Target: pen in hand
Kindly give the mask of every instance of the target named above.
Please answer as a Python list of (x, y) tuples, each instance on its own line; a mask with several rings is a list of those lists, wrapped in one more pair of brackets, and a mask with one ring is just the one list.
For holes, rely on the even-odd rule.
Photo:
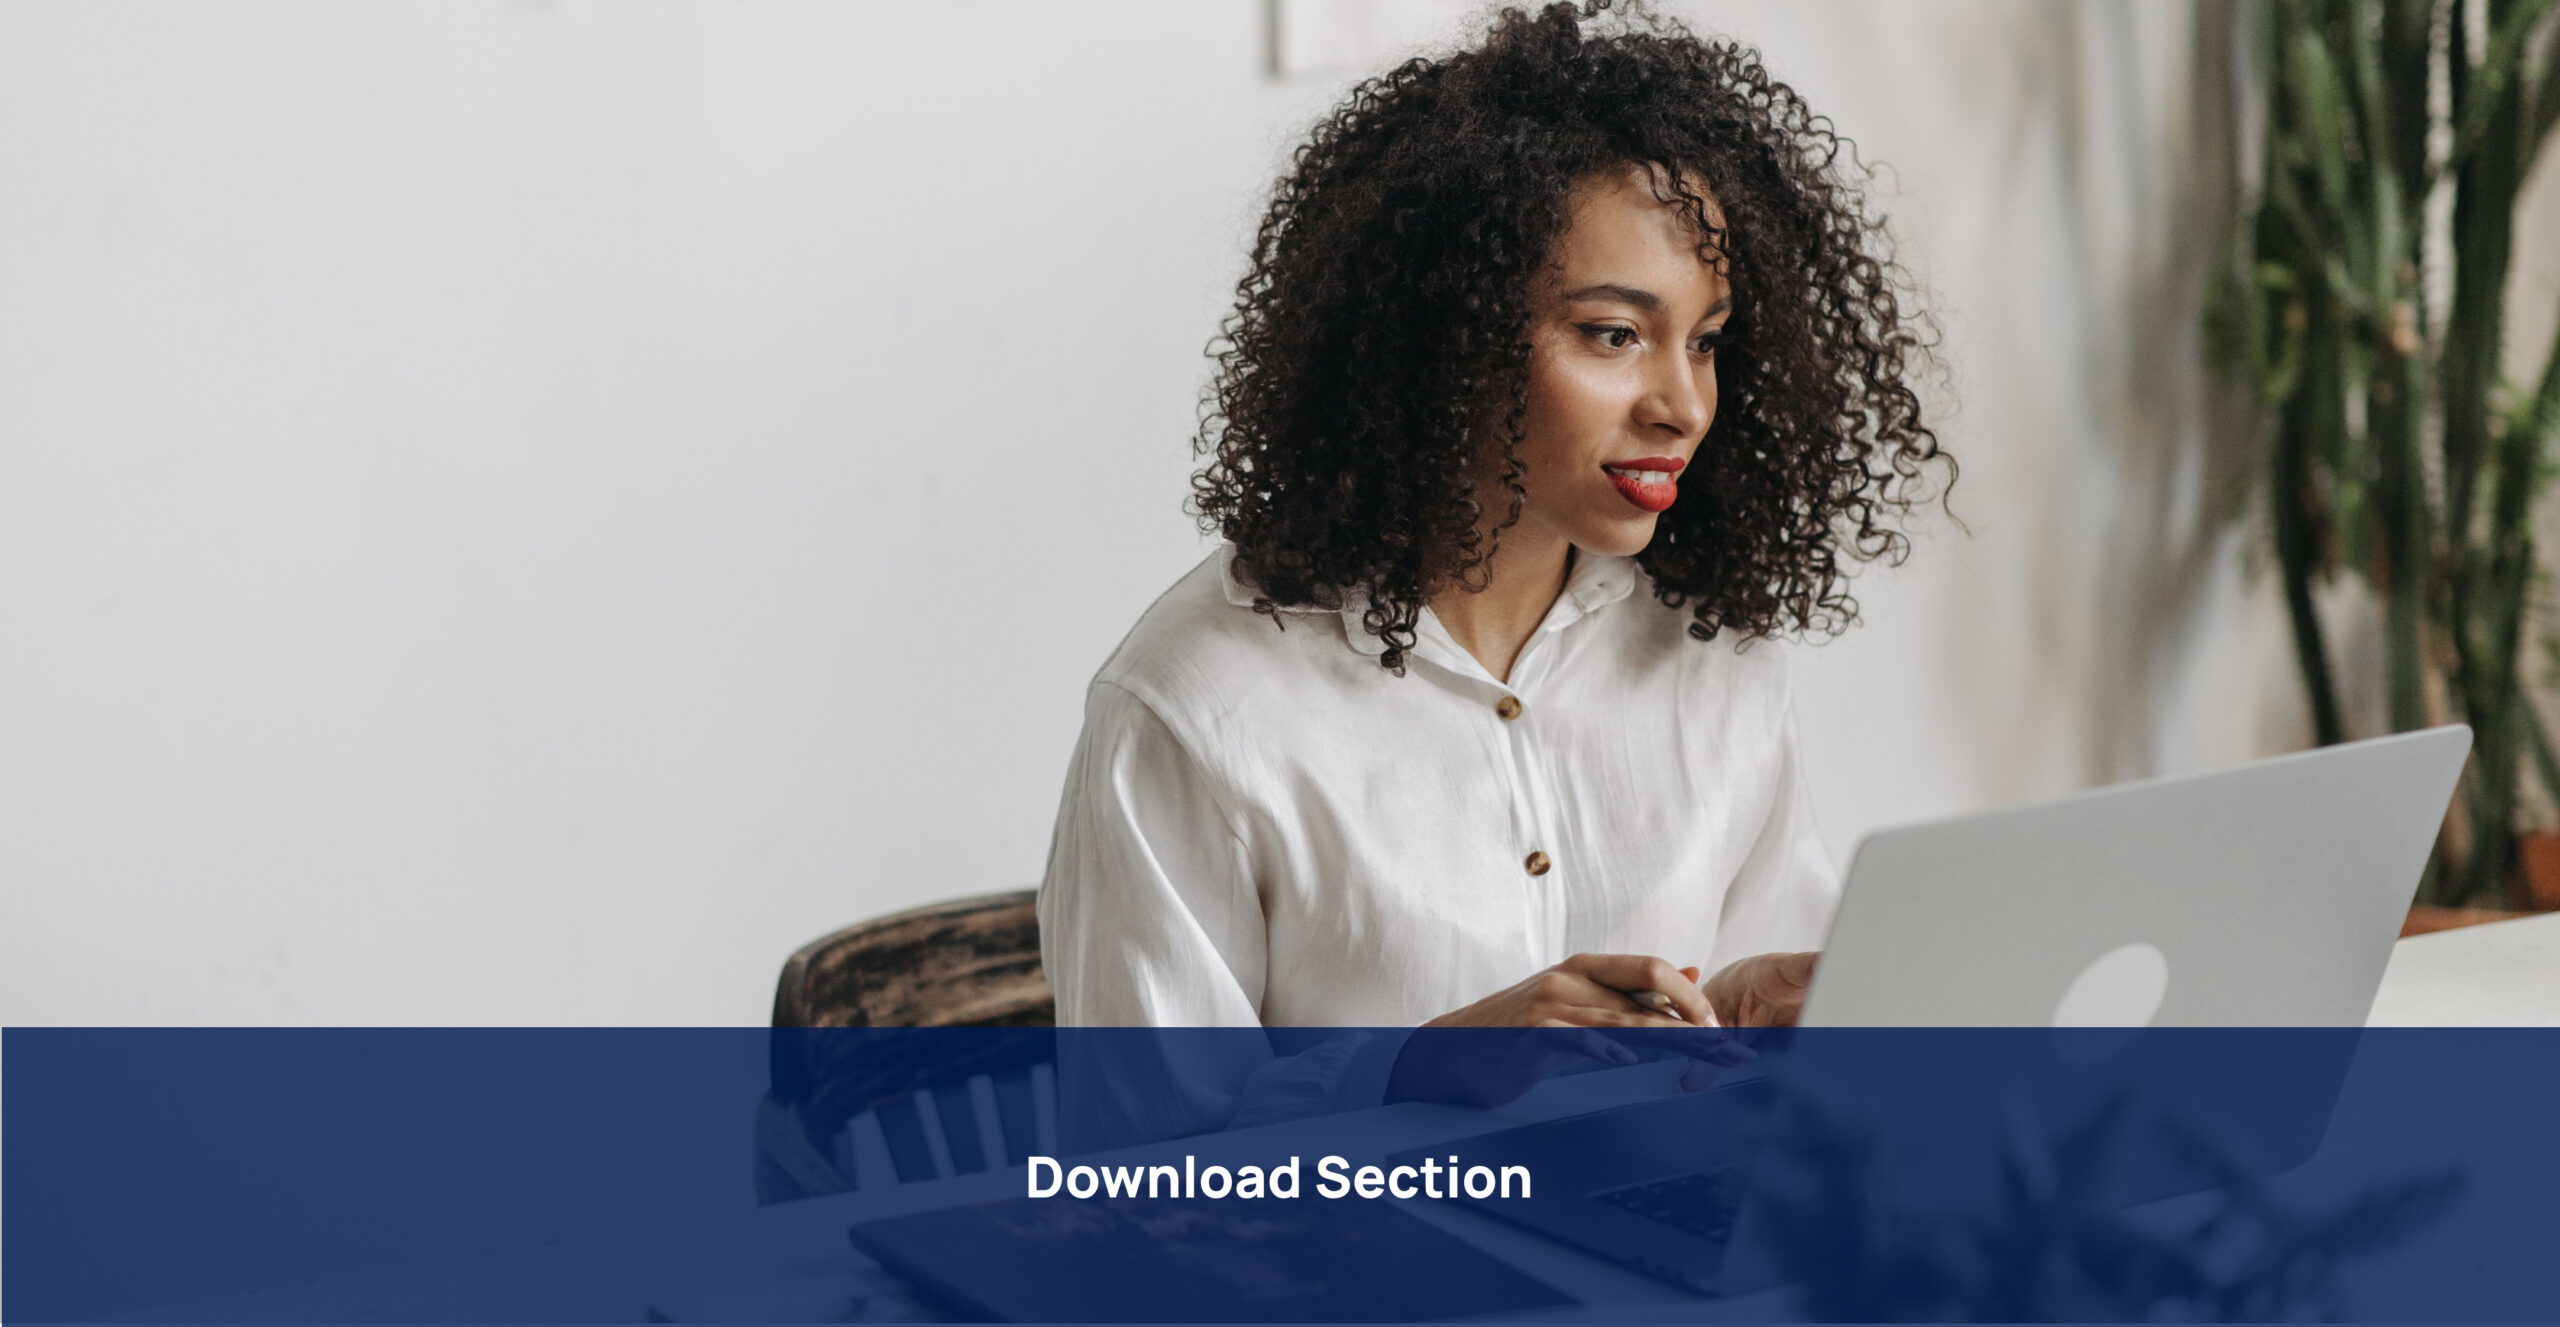
[(1686, 1022), (1686, 1018), (1680, 1014), (1671, 998), (1662, 992), (1650, 989), (1641, 989), (1624, 993), (1631, 1001), (1653, 1012), (1668, 1015)]
[[(1682, 1074), (1681, 1083), (1684, 1090), (1699, 1090), (1713, 1085), (1717, 1070), (1757, 1059), (1756, 1053), (1731, 1038), (1733, 1034), (1722, 1030), (1722, 1025), (1710, 1006), (1700, 1027), (1717, 1029), (1713, 1047), (1692, 1046), (1688, 1053), (1692, 1063)], [(1650, 1012), (1662, 1014), (1687, 1024), (1688, 1020), (1671, 997), (1660, 991), (1648, 988), (1622, 992), (1630, 1002)], [(1694, 977), (1695, 969), (1684, 969), (1682, 974)]]
[[(1663, 992), (1648, 988), (1623, 992), (1631, 1002), (1651, 1012), (1668, 1016), (1686, 1024), (1690, 1021), (1671, 997)], [(1702, 1025), (1712, 1027), (1721, 1025), (1710, 1008)], [(1695, 982), (1699, 970), (1695, 968), (1682, 968), (1681, 973)]]
[[(1630, 1001), (1650, 1012), (1665, 1015), (1686, 1024), (1691, 1022), (1673, 999), (1664, 992), (1648, 988), (1622, 992)], [(1718, 1026), (1717, 1022), (1711, 1009), (1704, 1020), (1703, 1026)], [(1683, 975), (1691, 975), (1693, 981), (1696, 969), (1683, 969)]]

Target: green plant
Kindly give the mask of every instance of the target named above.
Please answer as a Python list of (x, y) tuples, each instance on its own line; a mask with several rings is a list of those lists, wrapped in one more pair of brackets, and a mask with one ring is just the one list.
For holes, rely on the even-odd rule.
[(2531, 518), (2560, 437), (2560, 343), (2530, 388), (2500, 379), (2515, 203), (2538, 148), (2560, 116), (2560, 29), (2553, 0), (2257, 0), (2250, 13), (2256, 37), (2244, 97), (2263, 125), (2255, 186), (2244, 190), (2208, 329), (2220, 360), (2252, 383), (2268, 428), (2266, 474), (2278, 567), (2318, 741), (2346, 738), (2328, 644), (2314, 605), (2314, 585), (2341, 573), (2368, 581), (2384, 606), (2392, 730), (2460, 718), (2475, 729), (2474, 758), (2464, 777), (2458, 832), (2447, 833), (2423, 890), (2432, 901), (2458, 902), (2510, 888), (2519, 784), (2527, 764), (2560, 799), (2560, 764), (2525, 687), (2527, 619), (2537, 560)]

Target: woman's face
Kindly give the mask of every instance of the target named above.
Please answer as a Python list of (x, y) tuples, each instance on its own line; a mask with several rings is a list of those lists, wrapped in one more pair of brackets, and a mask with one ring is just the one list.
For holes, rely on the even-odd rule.
[(1526, 495), (1520, 523), (1504, 541), (1563, 542), (1596, 554), (1630, 556), (1645, 548), (1717, 411), (1714, 350), (1731, 312), (1730, 290), (1721, 269), (1699, 258), (1697, 234), (1674, 205), (1657, 201), (1647, 169), (1632, 167), (1579, 185), (1569, 204), (1569, 224), (1542, 279), (1531, 295), (1530, 366), (1521, 457)]

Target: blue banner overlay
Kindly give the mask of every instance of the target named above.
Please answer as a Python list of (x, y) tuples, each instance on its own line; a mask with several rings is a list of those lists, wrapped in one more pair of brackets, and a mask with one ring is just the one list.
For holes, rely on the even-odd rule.
[(276, 1321), (1415, 1321), (1459, 1317), (2036, 1321), (2240, 1320), (2550, 1321), (2560, 1310), (2560, 1030), (1829, 1030), (1778, 1035), (1398, 1030), (32, 1030), (0, 1033), (0, 1316), (11, 1322), (121, 1320)]

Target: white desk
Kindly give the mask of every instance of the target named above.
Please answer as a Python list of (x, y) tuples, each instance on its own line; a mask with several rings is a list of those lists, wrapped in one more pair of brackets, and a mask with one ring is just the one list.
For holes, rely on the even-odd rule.
[[(870, 1283), (844, 1232), (859, 1220), (1016, 1196), (1022, 1183), (1019, 1169), (745, 1211), (702, 1226), (644, 1238), (573, 1242), (441, 1273), (356, 1278), (226, 1299), (201, 1306), (209, 1316), (297, 1321), (351, 1321), (378, 1318), (389, 1303), (414, 1316), (476, 1317), (504, 1286), (533, 1320), (641, 1321), (653, 1297), (774, 1320), (794, 1304), (843, 1303)], [(2560, 914), (2417, 936), (2398, 941), (2373, 1011), (2372, 1026), (2560, 1026)], [(1591, 1319), (1764, 1320), (1785, 1315), (1783, 1291), (1707, 1302), (1463, 1208), (1417, 1203), (1409, 1208), (1587, 1303)], [(1512, 1105), (1488, 1112), (1408, 1103), (1371, 1112), (1379, 1152), (1398, 1150), (1649, 1097), (1671, 1090), (1676, 1067), (1658, 1064), (1552, 1080)], [(1275, 1155), (1288, 1153), (1293, 1124), (1260, 1130)], [(530, 1303), (512, 1288), (539, 1281), (546, 1294)], [(1131, 1159), (1160, 1150), (1178, 1161), (1181, 1144), (1126, 1153)]]
[(2560, 912), (2449, 930), (2399, 940), (2395, 946), (2367, 1023), (2375, 1027), (2442, 1026), (2560, 1026)]

